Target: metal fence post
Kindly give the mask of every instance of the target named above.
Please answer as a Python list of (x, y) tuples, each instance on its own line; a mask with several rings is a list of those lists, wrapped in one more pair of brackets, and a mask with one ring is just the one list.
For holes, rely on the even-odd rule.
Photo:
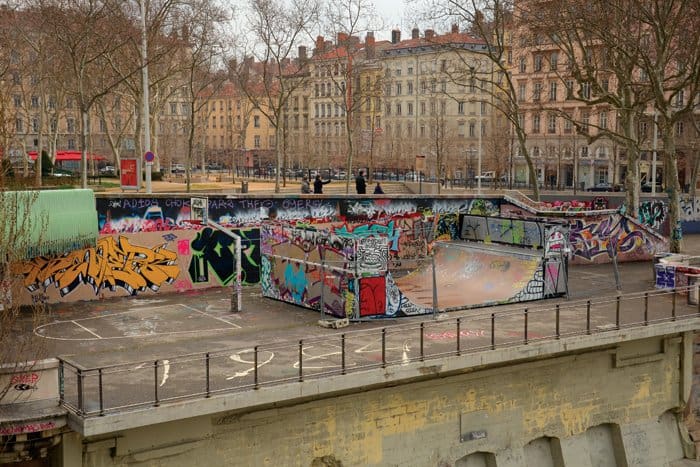
[(205, 355), (206, 378), (206, 397), (209, 398), (210, 396), (210, 354), (208, 351)]
[(528, 344), (528, 310), (526, 307), (524, 310), (524, 344)]
[(341, 336), (341, 374), (345, 375), (346, 373), (346, 355), (345, 351), (346, 341), (346, 337), (344, 333)]
[(82, 369), (77, 368), (78, 396), (78, 415), (85, 414), (83, 403), (83, 376)]
[(299, 340), (298, 359), (299, 357), (299, 375), (298, 380), (299, 382), (303, 382), (303, 352), (303, 340)]
[(672, 314), (671, 318), (673, 322), (674, 321), (676, 320), (676, 289), (672, 289)]
[[(649, 324), (648, 314), (649, 310), (649, 305), (648, 307), (649, 301), (649, 296), (648, 292), (644, 292), (644, 324), (645, 326)], [(698, 302), (699, 302), (700, 305), (700, 299)]]
[(382, 368), (386, 368), (386, 328), (382, 328), (382, 340), (381, 345), (382, 349)]
[(422, 321), (420, 324), (420, 360), (424, 362), (424, 324)]
[(103, 387), (103, 372), (102, 368), (98, 368), (98, 380), (99, 402), (99, 414), (100, 416), (104, 416), (104, 410)]
[(621, 297), (618, 295), (616, 298), (616, 329), (620, 329), (620, 301)]
[(59, 379), (58, 384), (59, 382), (59, 404), (62, 405), (65, 403), (65, 399), (64, 376), (64, 361), (59, 359)]
[(587, 299), (586, 312), (586, 333), (590, 335), (591, 333), (591, 301)]
[(560, 306), (558, 303), (556, 306), (556, 339), (560, 339)]
[(457, 331), (456, 336), (457, 356), (461, 355), (461, 343), (460, 345), (461, 337), (461, 318), (458, 317), (456, 321), (456, 329)]
[(154, 393), (155, 399), (154, 406), (158, 407), (159, 405), (158, 384), (158, 360), (154, 360)]
[(256, 345), (254, 348), (254, 389), (259, 389), (259, 383), (258, 364), (258, 350), (259, 346)]
[(491, 313), (491, 349), (495, 349), (495, 313)]

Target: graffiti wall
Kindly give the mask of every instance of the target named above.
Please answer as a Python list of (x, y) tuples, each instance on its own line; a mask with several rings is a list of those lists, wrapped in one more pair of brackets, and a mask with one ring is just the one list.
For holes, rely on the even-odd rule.
[(347, 234), (339, 235), (329, 230), (318, 230), (314, 228), (299, 229), (277, 225), (269, 225), (261, 228), (262, 272), (262, 292), (264, 296), (318, 310), (336, 317), (357, 317), (383, 315), (386, 309), (386, 287), (384, 278), (388, 267), (388, 240), (382, 235), (357, 237)]
[[(16, 267), (25, 284), (23, 302), (85, 300), (111, 296), (157, 293), (229, 285), (234, 277), (235, 251), (231, 238), (215, 229), (190, 222), (190, 197), (179, 195), (148, 196), (131, 194), (115, 196), (101, 195), (96, 197), (98, 227), (101, 236), (95, 248), (82, 249), (58, 256), (39, 256)], [(419, 261), (429, 256), (436, 241), (457, 239), (466, 235), (464, 229), (479, 230), (477, 237), (486, 240), (533, 246), (541, 246), (545, 238), (528, 219), (510, 220), (509, 226), (493, 219), (506, 213), (520, 217), (534, 217), (532, 213), (498, 198), (440, 197), (381, 199), (301, 197), (259, 197), (242, 198), (219, 195), (208, 197), (208, 214), (210, 219), (240, 235), (242, 240), (243, 284), (260, 284), (265, 269), (276, 265), (264, 263), (261, 256), (260, 229), (263, 224), (324, 229), (338, 238), (351, 236), (356, 239), (383, 237), (388, 240), (387, 266), (393, 269), (413, 270)], [(576, 212), (566, 216), (574, 228), (571, 233), (575, 260), (584, 263), (607, 261), (613, 241), (617, 246), (620, 260), (648, 259), (659, 241), (640, 226), (619, 216), (599, 217), (578, 217)], [(370, 291), (380, 289), (369, 279), (366, 283), (336, 283), (329, 291), (344, 288), (356, 294), (355, 286)], [(338, 296), (328, 301), (336, 314), (347, 308), (348, 295)], [(460, 224), (460, 216), (474, 216), (475, 224), (464, 227)], [(658, 218), (659, 209), (649, 205), (648, 221)]]
[(668, 251), (668, 242), (661, 236), (621, 214), (616, 213), (597, 216), (590, 216), (572, 220), (570, 231), (570, 240), (574, 264), (587, 264), (611, 262), (614, 256), (618, 262), (629, 261), (651, 260), (657, 252)]
[[(21, 274), (26, 295), (22, 299), (22, 303), (86, 300), (148, 293), (184, 291), (194, 289), (230, 285), (235, 278), (235, 249), (232, 239), (223, 233), (209, 228), (175, 230), (135, 234), (119, 234), (103, 236), (99, 239), (95, 248), (83, 249), (55, 257), (37, 257), (18, 266), (17, 272)], [(244, 230), (234, 230), (243, 238), (241, 260), (244, 283), (255, 284), (259, 282), (260, 254), (257, 236), (258, 229)]]

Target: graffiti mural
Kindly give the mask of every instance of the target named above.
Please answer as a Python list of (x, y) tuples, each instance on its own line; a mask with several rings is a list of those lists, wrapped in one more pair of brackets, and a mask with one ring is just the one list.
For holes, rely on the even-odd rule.
[(639, 206), (638, 219), (640, 223), (661, 232), (663, 224), (667, 221), (667, 205), (661, 201), (656, 200), (654, 201), (647, 201), (641, 202)]
[(31, 292), (47, 289), (52, 286), (56, 288), (62, 297), (72, 292), (80, 286), (89, 286), (96, 296), (104, 289), (115, 291), (118, 287), (131, 295), (148, 290), (157, 291), (165, 284), (173, 283), (180, 271), (177, 265), (177, 252), (166, 247), (167, 242), (151, 248), (134, 245), (124, 235), (117, 238), (105, 237), (98, 240), (97, 247), (77, 251), (54, 258), (38, 257), (23, 264), (20, 271), (24, 279), (24, 286)]
[(384, 277), (368, 277), (360, 279), (360, 317), (370, 316), (383, 315), (386, 309), (386, 285)]
[[(191, 253), (191, 257), (188, 270), (191, 279), (193, 283), (210, 282), (209, 271), (214, 273), (222, 285), (229, 285), (235, 278), (235, 240), (223, 232), (207, 227), (197, 231), (195, 238), (189, 244), (184, 245), (180, 252)], [(259, 234), (259, 229), (251, 229), (247, 230), (233, 230), (233, 232), (241, 237), (241, 252), (242, 282), (246, 285), (258, 284), (260, 277), (260, 254), (259, 245), (256, 238)]]
[(648, 260), (657, 252), (665, 250), (666, 243), (662, 238), (652, 233), (622, 214), (610, 214), (608, 215), (582, 218), (574, 221), (570, 231), (570, 242), (572, 249), (574, 262), (584, 263), (593, 263), (608, 262), (616, 254), (618, 261)]

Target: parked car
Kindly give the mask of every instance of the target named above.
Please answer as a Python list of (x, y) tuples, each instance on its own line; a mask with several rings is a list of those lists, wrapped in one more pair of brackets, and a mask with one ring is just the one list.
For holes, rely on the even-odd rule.
[(475, 176), (475, 180), (480, 180), (483, 182), (492, 182), (495, 178), (495, 172), (491, 171), (486, 171), (488, 172), (484, 172), (480, 175)]
[(64, 169), (58, 168), (54, 168), (51, 175), (54, 177), (72, 177), (74, 176), (73, 172)]
[(587, 187), (587, 191), (594, 192), (609, 192), (616, 191), (615, 186), (609, 183), (605, 182), (601, 182), (594, 185), (588, 188)]
[[(647, 193), (651, 193), (652, 191), (652, 184), (649, 182), (645, 182), (647, 183), (643, 183), (641, 187), (641, 191)], [(657, 182), (656, 185), (655, 189), (655, 193), (663, 193), (663, 187), (661, 183), (662, 182)]]
[(225, 168), (219, 163), (209, 163), (207, 166), (207, 170), (212, 171), (217, 170), (221, 170)]
[(108, 165), (99, 169), (99, 174), (102, 175), (110, 176), (116, 175), (116, 170), (114, 166)]
[(175, 174), (180, 173), (185, 173), (185, 169), (184, 165), (180, 164), (173, 164), (171, 167), (171, 173)]

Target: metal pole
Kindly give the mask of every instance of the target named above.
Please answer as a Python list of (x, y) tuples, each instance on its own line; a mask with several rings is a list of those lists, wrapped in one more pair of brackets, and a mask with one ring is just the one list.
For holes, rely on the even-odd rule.
[(421, 361), (424, 361), (424, 324), (422, 321), (420, 324), (420, 357)]
[(480, 117), (478, 123), (478, 157), (477, 190), (478, 194), (481, 194), (481, 189), (482, 161), (482, 120)]
[[(649, 324), (648, 313), (648, 305), (649, 297), (648, 292), (645, 292), (644, 297), (644, 324), (647, 325)], [(700, 304), (700, 299), (699, 302)]]
[(323, 252), (323, 248), (321, 248), (321, 271), (320, 276), (321, 280), (320, 295), (320, 318), (323, 319), (324, 315), (324, 310), (325, 306), (324, 301), (325, 276), (325, 264)]
[(84, 414), (83, 401), (83, 375), (82, 371), (79, 367), (77, 370), (78, 390), (78, 414)]
[(259, 387), (259, 382), (258, 384), (259, 379), (258, 370), (258, 346), (255, 346), (254, 349), (254, 389), (258, 389)]
[(461, 353), (460, 345), (461, 329), (460, 330), (461, 324), (461, 318), (457, 318), (456, 324), (457, 328), (457, 334), (456, 338), (457, 342), (456, 341), (457, 347), (457, 355), (459, 356)]
[(560, 306), (558, 303), (556, 306), (556, 338), (559, 339), (560, 337)]
[(208, 351), (205, 355), (206, 378), (206, 397), (209, 398), (210, 396), (210, 354)]
[[(144, 123), (144, 153), (150, 151), (150, 127), (149, 86), (147, 46), (146, 12), (145, 5), (145, 0), (140, 0), (141, 40), (142, 76), (143, 114), (142, 119)], [(152, 193), (151, 178), (151, 172), (152, 168), (151, 163), (146, 162), (146, 191), (148, 194)]]
[(657, 118), (658, 114), (656, 110), (654, 110), (653, 119), (653, 147), (652, 162), (651, 185), (651, 193), (653, 197), (656, 193), (656, 177), (657, 155)]
[(345, 351), (346, 341), (346, 335), (342, 333), (341, 338), (341, 374), (346, 374), (346, 355)]
[(155, 399), (154, 406), (159, 406), (158, 384), (158, 360), (154, 360), (154, 395)]
[(382, 354), (382, 368), (386, 368), (386, 330), (384, 327), (382, 330), (382, 340), (381, 344), (382, 350), (381, 348)]
[(491, 315), (491, 349), (495, 349), (495, 315), (493, 312)]
[(303, 340), (299, 340), (299, 347), (298, 351), (299, 363), (299, 375), (298, 379), (301, 383), (303, 380), (303, 364), (302, 360), (303, 352)]
[(236, 268), (235, 272), (236, 276), (235, 292), (236, 298), (236, 304), (235, 311), (238, 312), (242, 311), (242, 271), (241, 260), (242, 248), (240, 235), (235, 237), (236, 259)]
[(435, 249), (431, 256), (432, 272), (432, 308), (433, 318), (435, 319), (437, 318), (438, 310), (437, 284), (436, 274), (435, 255)]
[(524, 344), (528, 344), (528, 310), (527, 307), (524, 311)]
[(99, 415), (102, 416), (104, 415), (104, 409), (103, 388), (103, 376), (102, 369), (101, 367), (98, 371), (98, 377), (99, 399)]
[(587, 301), (586, 312), (586, 332), (587, 334), (591, 334), (591, 301), (589, 300)]

